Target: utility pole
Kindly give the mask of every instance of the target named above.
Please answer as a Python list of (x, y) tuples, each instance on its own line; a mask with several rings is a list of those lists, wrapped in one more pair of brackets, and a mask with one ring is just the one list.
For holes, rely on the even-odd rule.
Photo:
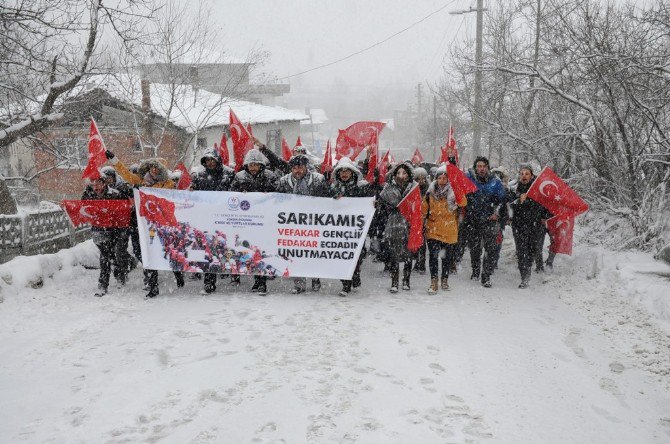
[(437, 98), (434, 94), (433, 101), (433, 158), (437, 160), (438, 131), (437, 124)]
[(483, 30), (483, 13), (486, 9), (483, 6), (483, 0), (477, 0), (477, 7), (461, 11), (453, 11), (449, 14), (456, 15), (463, 14), (472, 12), (476, 12), (476, 38), (475, 61), (476, 66), (475, 71), (474, 112), (472, 124), (473, 134), (473, 155), (476, 157), (481, 154), (481, 121), (480, 117), (482, 113), (482, 75), (481, 68), (482, 62)]

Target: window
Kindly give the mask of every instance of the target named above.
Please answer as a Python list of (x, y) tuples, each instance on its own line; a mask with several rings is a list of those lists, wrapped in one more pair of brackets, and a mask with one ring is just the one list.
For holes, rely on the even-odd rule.
[(266, 134), (267, 148), (276, 153), (281, 153), (281, 146), (282, 132), (280, 128), (276, 129), (268, 130)]
[(84, 169), (88, 162), (88, 143), (87, 139), (77, 138), (55, 138), (52, 143), (53, 147), (59, 158), (58, 161), (58, 168), (67, 169)]

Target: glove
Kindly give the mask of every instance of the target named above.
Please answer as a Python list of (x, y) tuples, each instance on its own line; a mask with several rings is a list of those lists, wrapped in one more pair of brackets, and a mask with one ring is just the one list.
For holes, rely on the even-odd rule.
[(115, 157), (114, 152), (113, 154), (110, 150), (106, 150), (105, 153), (106, 158), (111, 160), (112, 159)]

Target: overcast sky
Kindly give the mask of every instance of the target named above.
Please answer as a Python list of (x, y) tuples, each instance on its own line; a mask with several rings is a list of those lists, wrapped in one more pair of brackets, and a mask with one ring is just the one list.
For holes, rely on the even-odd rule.
[(299, 86), (302, 82), (312, 85), (330, 85), (336, 77), (352, 85), (412, 85), (422, 81), (435, 81), (439, 76), (443, 56), (458, 30), (461, 34), (474, 31), (474, 15), (450, 15), (449, 11), (469, 8), (475, 1), (451, 0), (422, 0), (418, 1), (398, 0), (334, 0), (328, 1), (310, 0), (266, 1), (256, 0), (227, 0), (212, 2), (215, 20), (223, 24), (225, 46), (232, 55), (243, 56), (253, 44), (271, 52), (265, 69), (278, 77), (294, 74), (351, 54), (386, 38), (446, 5), (445, 9), (405, 32), (366, 52), (332, 66), (290, 79), (290, 83)]

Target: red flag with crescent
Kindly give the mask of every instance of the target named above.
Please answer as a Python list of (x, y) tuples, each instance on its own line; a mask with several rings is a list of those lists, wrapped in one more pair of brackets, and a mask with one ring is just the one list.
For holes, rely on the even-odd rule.
[(167, 199), (156, 196), (139, 191), (139, 214), (144, 217), (149, 221), (154, 222), (159, 225), (168, 226), (179, 226), (174, 213), (175, 209), (175, 204)]
[(182, 190), (188, 189), (192, 181), (191, 175), (188, 171), (183, 162), (180, 162), (175, 168), (175, 170), (181, 171), (181, 176), (179, 181), (177, 185), (177, 189)]
[(421, 163), (424, 162), (424, 158), (418, 148), (416, 148), (414, 153), (411, 159), (412, 164), (416, 165)]
[(386, 182), (386, 176), (388, 172), (390, 161), (390, 150), (388, 150), (384, 156), (381, 161), (378, 170), (379, 170), (378, 183), (383, 186)]
[(100, 176), (99, 168), (104, 165), (107, 160), (105, 154), (106, 148), (104, 142), (93, 118), (91, 118), (88, 143), (88, 163), (82, 174), (82, 179), (88, 178), (92, 180), (98, 179)]
[(229, 128), (233, 145), (233, 149), (235, 164), (235, 171), (239, 171), (242, 167), (245, 154), (252, 149), (253, 149), (254, 143), (253, 137), (251, 135), (231, 108), (229, 115)]
[(66, 200), (62, 201), (62, 206), (67, 213), (75, 227), (84, 224), (90, 224), (95, 227), (108, 228), (122, 228), (130, 226), (131, 212), (133, 205), (132, 201), (124, 199), (117, 199), (113, 200)]
[(366, 182), (367, 180), (369, 184), (374, 182), (374, 175), (375, 171), (378, 167), (379, 161), (379, 147), (377, 134), (375, 134), (372, 140), (372, 147), (368, 163), (368, 169), (366, 177)]
[(448, 179), (456, 197), (457, 202), (461, 202), (466, 194), (476, 192), (478, 188), (460, 169), (450, 162), (446, 162), (446, 166)]
[(292, 151), (289, 146), (285, 138), (282, 137), (281, 145), (282, 147), (282, 159), (285, 161), (289, 161), (292, 156)]
[(301, 146), (303, 145), (301, 141), (301, 137), (299, 135), (296, 141), (296, 143), (294, 147)]
[(327, 144), (324, 155), (324, 159), (321, 165), (321, 173), (324, 174), (331, 172), (333, 168), (332, 150), (331, 145), (330, 139), (328, 139)]
[(372, 143), (385, 126), (385, 122), (369, 121), (360, 121), (351, 125), (344, 130), (339, 130), (335, 151), (336, 151), (336, 161), (343, 157), (349, 157), (353, 162), (365, 148)]
[(419, 185), (417, 183), (412, 189), (401, 201), (397, 207), (399, 211), (408, 222), (409, 228), (407, 248), (412, 252), (416, 251), (424, 244), (423, 229), (422, 202)]
[[(454, 163), (457, 167), (459, 164), (459, 158), (458, 151), (456, 147), (456, 141), (454, 137), (454, 129), (450, 125), (447, 141), (446, 140), (445, 145), (441, 150), (441, 156), (438, 163), (445, 163), (449, 162)], [(449, 161), (453, 158), (453, 162)]]
[(227, 143), (227, 139), (225, 133), (223, 133), (221, 139), (220, 144), (218, 147), (218, 153), (221, 160), (222, 164), (228, 166), (230, 161), (230, 158)]
[(573, 190), (548, 167), (544, 167), (527, 192), (528, 197), (541, 204), (555, 216), (569, 216), (573, 217), (586, 212), (589, 208), (588, 204)]
[(573, 241), (574, 217), (570, 216), (556, 216), (547, 220), (547, 230), (551, 238), (551, 242), (549, 249), (552, 253), (571, 255), (572, 253)]

